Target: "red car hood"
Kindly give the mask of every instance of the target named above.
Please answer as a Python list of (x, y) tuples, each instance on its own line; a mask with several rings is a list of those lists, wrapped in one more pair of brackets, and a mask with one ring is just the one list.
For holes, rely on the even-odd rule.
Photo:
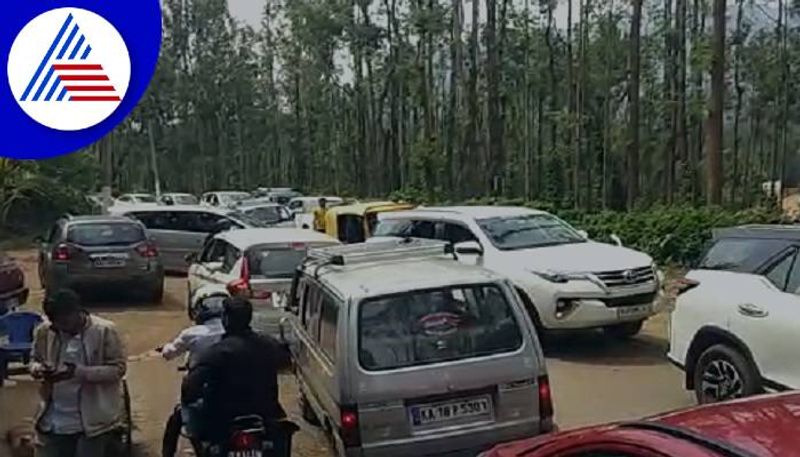
[(718, 404), (703, 406), (659, 416), (651, 420), (691, 430), (710, 438), (730, 444), (759, 456), (770, 457), (789, 457), (800, 456), (800, 393), (793, 392), (784, 394), (760, 396)]
[[(649, 418), (641, 422), (652, 422), (685, 429), (707, 438), (728, 444), (760, 457), (800, 457), (800, 392), (759, 396), (725, 403), (701, 406)], [(545, 449), (556, 443), (573, 443), (602, 442), (604, 434), (608, 438), (637, 435), (637, 439), (656, 445), (670, 444), (681, 440), (658, 432), (641, 429), (620, 427), (617, 423), (577, 429), (499, 445), (487, 453), (485, 457), (516, 457), (534, 455), (549, 455)], [(717, 455), (709, 450), (708, 455)], [(544, 451), (539, 454), (536, 450)]]

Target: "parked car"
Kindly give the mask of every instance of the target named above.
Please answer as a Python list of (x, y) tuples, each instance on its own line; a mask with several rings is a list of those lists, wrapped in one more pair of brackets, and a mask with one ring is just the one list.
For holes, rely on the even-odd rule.
[(304, 228), (306, 229), (313, 228), (313, 213), (319, 206), (319, 198), (326, 198), (327, 207), (331, 208), (345, 204), (342, 198), (330, 196), (305, 196), (294, 198), (288, 202), (287, 207), (294, 216), (295, 225), (299, 228)]
[(796, 363), (800, 339), (800, 271), (797, 254), (800, 249), (800, 226), (762, 226), (752, 225), (716, 230), (709, 248), (698, 264), (678, 284), (678, 297), (671, 317), (669, 358), (685, 371), (685, 386), (694, 392), (699, 402), (704, 403), (755, 394), (766, 390), (800, 389), (800, 364)]
[(227, 287), (229, 295), (247, 297), (259, 311), (256, 322), (260, 330), (276, 335), (281, 316), (280, 308), (285, 305), (283, 297), (289, 292), (295, 271), (309, 249), (337, 244), (337, 240), (316, 232), (292, 228), (263, 228), (235, 230), (219, 233), (208, 241), (200, 254), (188, 256), (189, 265), (188, 276), (188, 296), (193, 297), (200, 288), (216, 285)]
[(0, 251), (0, 317), (8, 312), (26, 303), (30, 290), (26, 287), (24, 274), (18, 263), (5, 252)]
[(174, 206), (159, 206), (155, 207), (143, 206), (112, 208), (112, 213), (121, 215), (139, 220), (146, 226), (161, 254), (165, 269), (170, 272), (186, 272), (188, 267), (185, 261), (187, 254), (199, 253), (210, 234), (226, 230), (258, 227), (263, 226), (258, 221), (231, 209), (207, 207), (196, 205), (176, 205)]
[(482, 266), (510, 278), (514, 283), (537, 326), (542, 330), (563, 330), (601, 327), (612, 336), (623, 338), (639, 333), (645, 320), (656, 313), (655, 302), (660, 289), (659, 279), (652, 257), (628, 248), (591, 241), (586, 235), (548, 212), (518, 207), (474, 207), (427, 208), (382, 214), (374, 234), (376, 241), (383, 237), (414, 237), (440, 239), (454, 244), (461, 261)]
[(158, 200), (154, 195), (145, 193), (130, 193), (126, 194), (123, 194), (115, 199), (115, 205), (149, 205), (154, 206), (158, 204)]
[(113, 216), (66, 216), (59, 219), (52, 227), (45, 238), (40, 240), (38, 270), (41, 283), (46, 291), (62, 288), (71, 288), (79, 291), (97, 287), (123, 287), (134, 293), (143, 294), (149, 301), (160, 302), (163, 295), (164, 270), (156, 245), (149, 237), (143, 224), (125, 217)]
[(800, 393), (763, 396), (704, 406), (665, 414), (643, 420), (584, 428), (501, 445), (479, 457), (756, 457), (800, 457), (797, 432), (800, 428)]
[(535, 330), (510, 282), (488, 270), (455, 262), (445, 243), (425, 240), (354, 245), (313, 250), (296, 275), (290, 305), (291, 314), (282, 324), (282, 335), (293, 354), (300, 391), (301, 410), (306, 421), (321, 424), (331, 436), (336, 456), (413, 456), (474, 455), (500, 442), (532, 436), (552, 430), (553, 409), (545, 363)]
[(286, 205), (294, 198), (302, 196), (302, 194), (296, 190), (291, 188), (287, 188), (259, 188), (254, 191), (253, 196), (260, 198), (266, 198), (271, 202)]
[(163, 205), (195, 205), (199, 204), (199, 199), (194, 195), (187, 193), (166, 193), (161, 195), (159, 199), (159, 203)]
[(360, 243), (372, 236), (378, 220), (378, 215), (383, 213), (413, 209), (415, 205), (411, 204), (383, 201), (378, 201), (339, 206), (330, 209), (326, 214), (325, 230), (327, 234), (345, 243)]
[(266, 226), (279, 227), (294, 227), (292, 214), (282, 205), (275, 203), (269, 203), (245, 201), (235, 207), (237, 211), (258, 221)]
[(246, 192), (234, 191), (217, 191), (213, 192), (204, 193), (201, 197), (201, 204), (209, 206), (220, 207), (230, 207), (235, 206), (237, 202), (251, 198), (251, 194)]

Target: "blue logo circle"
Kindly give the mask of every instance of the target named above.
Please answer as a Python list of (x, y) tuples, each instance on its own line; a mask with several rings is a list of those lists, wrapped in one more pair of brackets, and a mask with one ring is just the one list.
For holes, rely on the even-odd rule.
[(142, 98), (155, 72), (161, 45), (162, 18), (159, 0), (137, 0), (133, 2), (98, 0), (40, 0), (34, 1), (12, 0), (0, 17), (0, 54), (7, 67), (0, 75), (0, 156), (17, 159), (44, 159), (75, 151), (98, 141), (124, 120)]

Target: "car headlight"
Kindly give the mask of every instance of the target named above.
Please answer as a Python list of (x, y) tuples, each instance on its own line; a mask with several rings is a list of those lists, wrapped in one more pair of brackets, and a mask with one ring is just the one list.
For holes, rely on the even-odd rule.
[(550, 270), (540, 271), (535, 271), (531, 270), (531, 272), (544, 279), (550, 282), (557, 283), (565, 283), (571, 280), (576, 280), (587, 279), (587, 274), (579, 272), (562, 272)]

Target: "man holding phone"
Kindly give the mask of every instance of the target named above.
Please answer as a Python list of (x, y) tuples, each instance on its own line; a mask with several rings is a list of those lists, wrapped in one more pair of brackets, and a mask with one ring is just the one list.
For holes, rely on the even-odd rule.
[(79, 296), (71, 290), (60, 290), (44, 299), (44, 312), (49, 320), (35, 331), (31, 375), (42, 382), (40, 407), (36, 418), (37, 442), (36, 457), (103, 457), (113, 455), (124, 416), (122, 381), (126, 368), (126, 360), (121, 339), (113, 323), (92, 315), (82, 309)]

